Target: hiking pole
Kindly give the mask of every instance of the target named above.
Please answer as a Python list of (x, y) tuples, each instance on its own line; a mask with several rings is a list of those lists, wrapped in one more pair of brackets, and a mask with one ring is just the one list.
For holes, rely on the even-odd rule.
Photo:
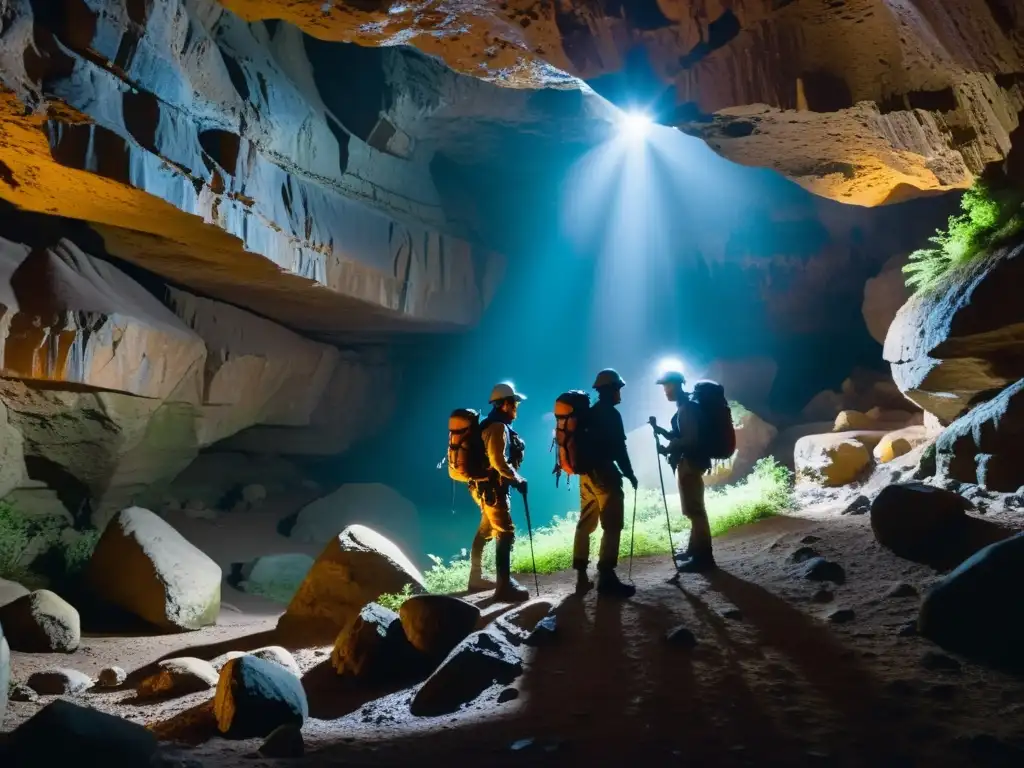
[[(670, 557), (672, 558), (673, 566), (675, 566), (675, 552), (671, 534), (671, 525), (664, 482), (663, 473), (661, 462), (660, 444), (658, 440), (658, 433), (654, 431), (654, 435), (656, 447), (657, 461), (661, 490), (666, 516), (668, 537), (670, 546)], [(655, 428), (652, 423), (652, 430)]]
[(532, 529), (527, 492), (523, 490), (522, 494), (528, 531), (528, 536), (530, 543), (532, 566), (535, 579), (535, 588), (537, 596), (539, 597), (539, 583), (535, 559), (532, 533)]
[(634, 488), (634, 499), (631, 532), (631, 538), (628, 577), (631, 582), (631, 572), (633, 559), (635, 536), (635, 524), (637, 504), (638, 489)]

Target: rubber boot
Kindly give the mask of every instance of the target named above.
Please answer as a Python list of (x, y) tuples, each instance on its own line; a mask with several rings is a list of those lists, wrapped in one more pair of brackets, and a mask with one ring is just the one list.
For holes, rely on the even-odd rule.
[(684, 573), (701, 573), (709, 571), (717, 567), (713, 556), (710, 527), (707, 517), (692, 519), (690, 539), (687, 549), (689, 555), (687, 559), (677, 563), (677, 571)]
[(512, 578), (510, 565), (513, 536), (503, 535), (496, 540), (496, 562), (497, 580), (494, 597), (497, 602), (522, 602), (529, 599), (529, 591)]
[(483, 550), (488, 539), (478, 532), (472, 543), (470, 563), (471, 563), (468, 585), (468, 591), (473, 592), (488, 591), (486, 590), (494, 589), (496, 585), (494, 581), (483, 577), (481, 564), (482, 560)]
[(709, 549), (708, 551), (695, 553), (687, 560), (677, 563), (677, 571), (681, 573), (704, 573), (715, 569), (717, 566), (712, 553)]
[(598, 584), (598, 594), (602, 596), (627, 599), (635, 595), (636, 589), (634, 586), (621, 582), (618, 577), (614, 569), (610, 568), (599, 569)]

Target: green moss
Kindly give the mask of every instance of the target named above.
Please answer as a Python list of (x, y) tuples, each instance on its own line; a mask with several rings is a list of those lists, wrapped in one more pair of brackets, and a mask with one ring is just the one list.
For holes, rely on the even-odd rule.
[[(793, 502), (791, 476), (788, 470), (770, 457), (758, 461), (749, 477), (740, 482), (717, 490), (708, 490), (705, 497), (713, 535), (717, 536), (733, 528), (781, 513), (791, 508)], [(669, 542), (664, 504), (658, 491), (640, 488), (636, 502), (636, 525), (633, 540), (633, 557), (669, 555)], [(579, 513), (573, 512), (563, 516), (556, 516), (550, 524), (534, 531), (533, 541), (538, 573), (553, 573), (571, 568), (573, 542)], [(464, 591), (468, 581), (469, 563), (464, 552), (446, 562), (435, 555), (429, 556), (435, 564), (424, 573), (427, 588), (432, 592), (445, 593)], [(515, 573), (533, 572), (529, 538), (518, 536), (513, 550), (511, 567)], [(677, 497), (668, 503), (675, 547), (683, 545), (688, 523), (682, 516)], [(628, 558), (630, 551), (630, 529), (633, 514), (631, 494), (627, 491), (626, 529), (621, 539), (620, 556)], [(484, 571), (493, 570), (493, 547), (485, 549)], [(597, 552), (599, 532), (592, 537), (591, 552)]]
[(940, 230), (928, 240), (933, 245), (911, 253), (910, 262), (902, 269), (907, 276), (906, 284), (916, 292), (927, 292), (936, 289), (949, 272), (977, 260), (1024, 230), (1024, 190), (1013, 187), (999, 187), (979, 181), (964, 194), (961, 202), (962, 214), (950, 217), (946, 232)]

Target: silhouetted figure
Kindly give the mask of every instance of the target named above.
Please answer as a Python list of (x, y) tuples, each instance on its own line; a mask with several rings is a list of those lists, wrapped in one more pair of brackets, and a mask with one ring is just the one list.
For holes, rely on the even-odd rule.
[(580, 518), (576, 529), (572, 565), (578, 572), (577, 590), (584, 593), (594, 585), (587, 576), (590, 537), (601, 522), (602, 536), (597, 566), (599, 594), (627, 598), (635, 594), (635, 587), (621, 583), (616, 573), (625, 506), (622, 479), (626, 477), (636, 490), (638, 483), (627, 452), (625, 432), (621, 416), (615, 406), (621, 402), (621, 390), (626, 383), (614, 369), (605, 369), (598, 374), (593, 386), (598, 391), (598, 401), (590, 408), (586, 422), (586, 472), (580, 476)]
[[(472, 545), (469, 588), (472, 592), (495, 588), (495, 599), (502, 602), (518, 602), (528, 599), (529, 593), (511, 577), (511, 553), (514, 540), (514, 527), (510, 511), (510, 489), (515, 488), (525, 494), (527, 489), (527, 482), (518, 472), (525, 454), (525, 444), (511, 426), (517, 415), (519, 404), (527, 398), (516, 392), (511, 384), (499, 383), (493, 388), (490, 398), (492, 410), (481, 423), (481, 431), (488, 467), (486, 479), (470, 481), (469, 488), (472, 498), (481, 510), (481, 523)], [(481, 564), (483, 548), (490, 538), (496, 539), (496, 584), (483, 578)]]
[(713, 555), (711, 533), (705, 504), (703, 475), (710, 470), (712, 463), (710, 457), (699, 455), (700, 424), (696, 406), (684, 388), (685, 378), (681, 372), (667, 372), (656, 383), (663, 386), (667, 400), (677, 404), (677, 412), (672, 418), (670, 431), (658, 426), (653, 416), (650, 422), (656, 433), (670, 441), (667, 445), (659, 445), (659, 454), (666, 455), (676, 475), (683, 514), (691, 523), (690, 537), (686, 550), (676, 556), (678, 569), (683, 572), (704, 572), (716, 567)]

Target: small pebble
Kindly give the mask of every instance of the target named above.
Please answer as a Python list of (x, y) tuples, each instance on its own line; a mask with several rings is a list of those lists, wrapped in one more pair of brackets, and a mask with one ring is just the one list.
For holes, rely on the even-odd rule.
[(11, 701), (20, 702), (37, 702), (39, 698), (38, 694), (31, 688), (23, 684), (16, 684), (10, 690), (9, 697)]
[(820, 603), (828, 603), (834, 601), (834, 593), (827, 589), (822, 588), (815, 592), (811, 599), (813, 602)]
[(900, 598), (917, 596), (918, 592), (916, 588), (910, 584), (905, 582), (897, 582), (887, 591), (886, 596), (890, 598)]
[(666, 636), (666, 641), (672, 645), (683, 648), (690, 649), (694, 648), (697, 644), (697, 640), (693, 633), (685, 627), (680, 626), (669, 630)]
[(844, 624), (854, 620), (855, 614), (852, 609), (837, 609), (828, 614), (828, 619), (831, 623), (838, 624)]
[(497, 702), (500, 704), (516, 700), (519, 696), (519, 692), (517, 689), (509, 687), (502, 690), (497, 697)]
[(116, 666), (112, 666), (103, 669), (99, 674), (97, 682), (97, 686), (110, 688), (120, 686), (126, 681), (127, 675), (125, 670)]

